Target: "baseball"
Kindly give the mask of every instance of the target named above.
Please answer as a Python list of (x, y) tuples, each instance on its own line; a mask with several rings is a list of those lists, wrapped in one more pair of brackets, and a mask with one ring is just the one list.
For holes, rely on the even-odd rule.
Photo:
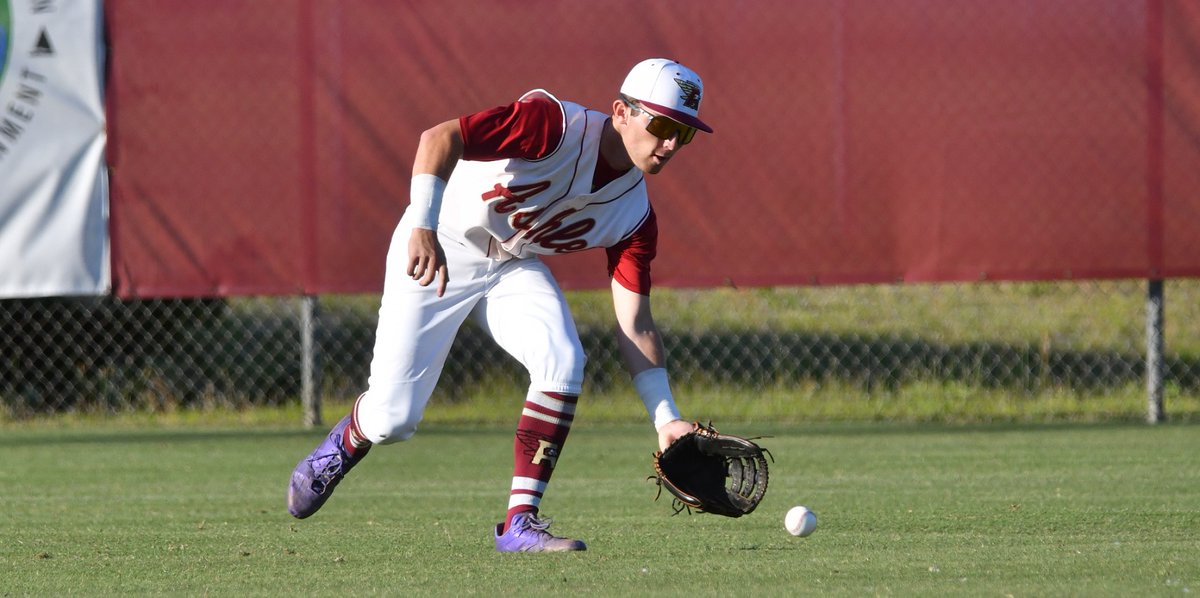
[(813, 533), (817, 526), (817, 518), (814, 512), (803, 506), (795, 506), (788, 511), (785, 517), (784, 523), (788, 532), (795, 536), (802, 537), (806, 537)]

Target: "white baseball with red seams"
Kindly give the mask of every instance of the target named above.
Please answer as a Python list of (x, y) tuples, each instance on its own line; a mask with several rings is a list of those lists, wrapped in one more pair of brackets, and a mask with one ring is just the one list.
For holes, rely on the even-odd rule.
[(795, 536), (802, 537), (806, 537), (812, 534), (815, 530), (817, 526), (817, 519), (816, 514), (804, 506), (795, 506), (790, 509), (785, 516), (785, 527), (789, 533)]

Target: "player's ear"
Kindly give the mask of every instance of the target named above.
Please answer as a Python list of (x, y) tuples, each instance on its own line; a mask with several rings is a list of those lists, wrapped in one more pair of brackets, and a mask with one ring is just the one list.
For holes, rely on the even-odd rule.
[(618, 121), (622, 124), (626, 124), (627, 120), (629, 117), (630, 113), (628, 105), (618, 98), (613, 103), (613, 116), (614, 122)]

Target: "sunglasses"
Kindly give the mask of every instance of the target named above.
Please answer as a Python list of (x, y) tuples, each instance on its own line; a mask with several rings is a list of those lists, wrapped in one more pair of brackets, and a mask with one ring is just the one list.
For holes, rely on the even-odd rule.
[(669, 140), (675, 136), (678, 144), (683, 145), (690, 143), (697, 131), (696, 127), (691, 127), (665, 117), (652, 114), (642, 107), (623, 97), (622, 101), (628, 106), (635, 116), (639, 113), (646, 114), (649, 120), (645, 129), (660, 140)]

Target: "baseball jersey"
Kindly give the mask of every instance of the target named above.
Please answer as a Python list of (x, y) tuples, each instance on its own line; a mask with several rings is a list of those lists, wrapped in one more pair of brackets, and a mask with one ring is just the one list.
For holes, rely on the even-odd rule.
[(488, 257), (502, 259), (561, 254), (601, 247), (608, 249), (608, 271), (625, 289), (648, 295), (650, 286), (649, 266), (657, 247), (657, 222), (648, 199), (643, 173), (635, 167), (621, 173), (611, 171), (599, 156), (599, 140), (608, 115), (557, 99), (543, 90), (534, 90), (521, 97), (516, 103), (460, 118), (465, 151), (446, 186), (439, 221), (439, 230)]

